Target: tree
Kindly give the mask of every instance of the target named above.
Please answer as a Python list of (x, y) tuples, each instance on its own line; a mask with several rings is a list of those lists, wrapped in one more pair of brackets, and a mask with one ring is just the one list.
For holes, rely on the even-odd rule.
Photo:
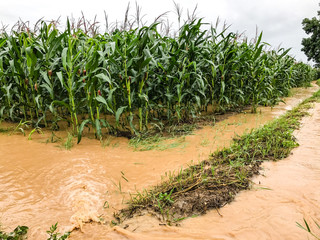
[(318, 16), (319, 17), (314, 17), (310, 19), (306, 18), (302, 20), (303, 30), (310, 36), (307, 38), (303, 38), (302, 40), (302, 44), (303, 48), (301, 49), (305, 54), (308, 58), (308, 60), (312, 60), (316, 63), (316, 67), (320, 67), (320, 12), (319, 10), (317, 14)]

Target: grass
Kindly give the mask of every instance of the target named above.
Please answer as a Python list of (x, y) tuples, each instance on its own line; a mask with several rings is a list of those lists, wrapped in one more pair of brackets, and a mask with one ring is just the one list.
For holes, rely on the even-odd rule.
[[(312, 236), (316, 239), (319, 240), (320, 240), (320, 235), (318, 235), (315, 233), (314, 232), (311, 228), (308, 223), (305, 219), (303, 219), (304, 221), (304, 226), (297, 222), (296, 223), (298, 227), (306, 231)], [(316, 224), (318, 230), (320, 231), (320, 225), (315, 221), (314, 220), (315, 226)]]
[(12, 127), (8, 127), (6, 128), (0, 128), (0, 133), (7, 133), (12, 131), (14, 129)]
[(208, 138), (204, 138), (200, 143), (201, 146), (204, 147), (208, 146), (210, 143), (209, 139)]
[(108, 136), (105, 140), (101, 140), (101, 146), (104, 148), (109, 147), (111, 143), (112, 138), (110, 137), (112, 136)]
[(32, 130), (31, 130), (28, 136), (28, 140), (31, 140), (32, 139), (32, 135), (36, 132), (39, 134), (43, 134), (43, 133), (40, 127), (36, 127)]
[(55, 131), (52, 131), (50, 136), (45, 142), (46, 144), (51, 143), (55, 143), (61, 141), (61, 138), (57, 136), (54, 132)]
[(129, 141), (129, 146), (130, 146), (136, 151), (144, 151), (157, 150), (162, 151), (170, 149), (179, 147), (183, 148), (186, 146), (185, 137), (176, 138), (176, 139), (172, 138), (164, 137), (158, 134), (155, 135), (150, 137), (151, 136), (143, 137), (138, 137), (134, 138)]
[(236, 137), (230, 147), (214, 153), (210, 155), (208, 159), (182, 170), (177, 174), (171, 174), (157, 186), (132, 195), (127, 208), (120, 210), (115, 216), (119, 224), (127, 218), (145, 211), (151, 212), (167, 223), (172, 224), (175, 220), (196, 215), (204, 214), (207, 210), (221, 207), (232, 201), (235, 195), (241, 190), (250, 188), (250, 180), (252, 176), (259, 173), (260, 165), (263, 161), (271, 160), (276, 161), (287, 157), (293, 148), (297, 147), (298, 143), (293, 135), (293, 131), (299, 128), (301, 119), (308, 114), (307, 110), (312, 107), (312, 102), (320, 101), (320, 90), (311, 97), (305, 100), (296, 107), (280, 117), (269, 123), (240, 137)]
[(21, 132), (24, 136), (26, 135), (25, 130), (30, 128), (30, 123), (31, 123), (30, 121), (26, 121), (24, 122), (21, 120), (17, 126), (11, 131), (10, 135), (15, 134)]
[(67, 150), (69, 150), (73, 147), (74, 143), (74, 138), (72, 134), (68, 132), (68, 137), (67, 135), (66, 141), (61, 145)]
[[(0, 127), (0, 133), (7, 133), (13, 130), (13, 128), (11, 127), (5, 127), (7, 128)], [(2, 122), (2, 119), (0, 119), (0, 126)]]

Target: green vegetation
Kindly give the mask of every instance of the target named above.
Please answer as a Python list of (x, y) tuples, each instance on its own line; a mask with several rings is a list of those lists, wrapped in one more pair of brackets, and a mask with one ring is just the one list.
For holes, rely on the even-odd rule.
[(18, 226), (12, 231), (14, 232), (6, 233), (1, 230), (0, 231), (0, 239), (3, 240), (22, 240), (27, 239), (26, 234), (27, 236), (28, 228), (29, 227), (23, 226)]
[(62, 144), (63, 146), (66, 150), (70, 150), (73, 146), (74, 145), (73, 141), (74, 139), (72, 135), (72, 133), (71, 135), (68, 131), (68, 135), (64, 143)]
[(305, 33), (309, 35), (307, 38), (303, 38), (301, 43), (303, 47), (302, 50), (308, 58), (309, 61), (312, 60), (314, 61), (317, 67), (319, 67), (320, 65), (320, 57), (319, 52), (320, 48), (318, 42), (319, 44), (320, 38), (320, 34), (319, 30), (320, 26), (320, 20), (319, 15), (320, 17), (320, 11), (318, 11), (318, 17), (314, 17), (310, 19), (306, 18), (302, 20), (303, 29)]
[(209, 209), (221, 207), (230, 202), (238, 191), (249, 188), (250, 184), (250, 179), (254, 174), (258, 174), (260, 165), (263, 161), (270, 160), (275, 161), (287, 157), (292, 149), (298, 145), (295, 138), (292, 134), (294, 130), (299, 128), (301, 119), (308, 114), (307, 110), (311, 107), (311, 103), (320, 100), (320, 90), (311, 97), (305, 100), (298, 106), (277, 119), (262, 127), (240, 137), (235, 138), (230, 147), (214, 153), (206, 160), (180, 171), (176, 174), (171, 174), (167, 175), (167, 179), (157, 186), (148, 190), (132, 195), (127, 208), (120, 211), (116, 216), (119, 223), (131, 216), (144, 210), (157, 214), (170, 224), (178, 219), (182, 219), (197, 214), (203, 214)]
[[(312, 230), (306, 220), (304, 218), (304, 222), (305, 226), (303, 226), (299, 223), (297, 221), (297, 226), (306, 231), (312, 236), (316, 239), (319, 240), (320, 240), (320, 235), (316, 235)], [(320, 231), (320, 226), (315, 220), (314, 222), (315, 224)]]
[[(27, 235), (28, 231), (29, 230), (27, 226), (19, 226), (15, 228), (13, 232), (7, 233), (3, 232), (0, 228), (0, 239), (3, 240), (21, 240), (28, 239)], [(70, 234), (70, 232), (67, 232), (63, 234), (63, 235), (57, 232), (57, 228), (58, 224), (57, 222), (56, 224), (51, 226), (47, 233), (50, 236), (46, 239), (49, 240), (64, 240), (68, 238)]]
[(93, 130), (97, 139), (101, 139), (104, 132), (139, 136), (148, 130), (151, 122), (161, 126), (191, 121), (201, 115), (203, 111), (221, 112), (250, 105), (254, 113), (258, 105), (274, 105), (284, 96), (289, 94), (290, 88), (308, 85), (314, 78), (314, 71), (310, 66), (297, 61), (288, 54), (289, 50), (267, 50), (269, 45), (262, 41), (262, 33), (252, 41), (224, 29), (220, 31), (214, 26), (209, 27), (201, 21), (193, 18), (187, 21), (174, 36), (160, 32), (163, 22), (159, 21), (148, 26), (134, 25), (126, 20), (123, 25), (101, 34), (96, 31), (96, 26), (86, 27), (86, 20), (82, 19), (78, 25), (68, 20), (66, 30), (60, 31), (55, 23), (39, 22), (34, 31), (21, 24), (9, 34), (4, 31), (0, 36), (0, 118), (17, 122), (25, 122), (30, 121), (33, 127), (50, 127), (57, 130), (61, 121), (67, 122), (72, 129), (72, 134), (77, 136), (80, 143), (85, 126)]
[(0, 131), (0, 133), (7, 133), (12, 131), (14, 129), (10, 128), (2, 128), (1, 126)]
[(163, 137), (159, 135), (155, 135), (153, 136), (148, 136), (144, 138), (141, 138), (137, 137), (130, 140), (129, 145), (136, 151), (141, 151), (158, 150), (162, 151), (173, 148), (180, 147), (182, 148), (186, 146), (185, 137), (175, 138), (169, 138)]
[[(225, 28), (219, 31), (217, 26), (209, 26), (200, 19), (191, 18), (186, 21), (174, 35), (161, 31), (164, 21), (156, 21), (148, 26), (142, 26), (140, 20), (128, 22), (128, 11), (123, 24), (103, 33), (98, 33), (95, 23), (89, 26), (84, 18), (77, 24), (68, 20), (66, 30), (60, 31), (55, 21), (48, 23), (40, 20), (33, 31), (23, 23), (19, 25), (9, 33), (4, 32), (0, 33), (0, 119), (19, 123), (14, 130), (0, 129), (0, 132), (24, 133), (27, 128), (32, 129), (27, 138), (31, 139), (34, 132), (41, 132), (42, 127), (50, 127), (53, 131), (59, 129), (61, 125), (67, 124), (71, 131), (62, 146), (67, 149), (73, 147), (75, 135), (79, 144), (86, 129), (93, 130), (96, 138), (100, 140), (103, 147), (111, 145), (111, 138), (103, 140), (103, 133), (133, 137), (129, 143), (137, 150), (166, 149), (184, 145), (184, 136), (173, 142), (165, 143), (162, 135), (144, 138), (145, 135), (150, 136), (151, 127), (162, 134), (166, 126), (166, 134), (177, 136), (189, 133), (197, 126), (191, 124), (193, 120), (201, 118), (206, 112), (219, 114), (231, 110), (250, 106), (253, 114), (259, 105), (272, 106), (281, 101), (281, 97), (288, 96), (291, 88), (309, 85), (316, 77), (317, 72), (309, 65), (299, 62), (289, 55), (289, 49), (268, 50), (269, 44), (262, 42), (262, 32), (251, 41)], [(298, 146), (291, 133), (299, 126), (299, 121), (306, 113), (306, 102), (279, 119), (259, 129), (236, 139), (231, 147), (215, 153), (207, 160), (174, 174), (167, 175), (168, 180), (156, 187), (133, 196), (128, 208), (121, 211), (116, 217), (120, 221), (142, 209), (152, 210), (170, 222), (203, 213), (208, 209), (220, 207), (231, 201), (238, 191), (248, 188), (251, 176), (258, 173), (260, 163), (265, 160), (276, 160), (286, 157), (294, 146)], [(23, 239), (29, 228), (19, 226), (11, 233), (0, 232), (1, 239)], [(69, 234), (59, 234), (55, 223), (48, 232), (50, 240), (67, 238)], [(53, 133), (46, 142), (56, 142), (62, 140)], [(211, 142), (204, 138), (200, 145), (205, 146)], [(122, 194), (121, 182), (115, 185)], [(318, 92), (309, 102), (320, 97)], [(117, 147), (120, 143), (113, 143), (112, 147)], [(110, 206), (106, 201), (104, 208)], [(122, 179), (127, 180), (122, 172)]]
[(57, 228), (58, 224), (57, 222), (56, 224), (51, 226), (49, 231), (47, 231), (47, 233), (49, 236), (47, 240), (64, 240), (68, 238), (70, 234), (70, 232), (67, 232), (62, 235), (61, 233), (57, 232)]

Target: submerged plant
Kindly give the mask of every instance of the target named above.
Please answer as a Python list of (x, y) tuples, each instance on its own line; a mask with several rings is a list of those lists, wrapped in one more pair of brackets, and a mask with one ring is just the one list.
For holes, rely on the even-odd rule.
[(63, 144), (64, 148), (67, 150), (69, 150), (73, 147), (74, 143), (73, 144), (74, 139), (72, 134), (68, 132), (68, 135), (66, 140)]
[[(312, 231), (309, 225), (305, 219), (303, 219), (304, 221), (304, 226), (297, 222), (296, 223), (298, 227), (306, 231), (312, 236), (316, 239), (319, 240), (320, 240), (320, 235), (315, 233), (316, 232)], [(315, 220), (314, 222), (316, 225), (318, 230), (320, 231), (320, 226)]]
[(47, 231), (47, 233), (49, 236), (47, 240), (64, 240), (68, 238), (70, 234), (70, 232), (65, 232), (67, 233), (62, 234), (58, 232), (57, 233), (57, 229), (58, 223), (55, 224), (50, 227), (50, 230)]
[(0, 239), (3, 240), (22, 240), (27, 239), (28, 226), (17, 226), (13, 231), (13, 232), (8, 233), (2, 232), (4, 231), (0, 230)]

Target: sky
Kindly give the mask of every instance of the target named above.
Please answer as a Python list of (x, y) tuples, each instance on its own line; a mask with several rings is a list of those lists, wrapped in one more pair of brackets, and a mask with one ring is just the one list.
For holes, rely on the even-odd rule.
[[(243, 33), (250, 39), (255, 37), (256, 33), (256, 29), (263, 32), (263, 41), (269, 43), (274, 48), (292, 48), (290, 54), (300, 61), (307, 62), (307, 58), (301, 50), (301, 39), (307, 36), (302, 29), (301, 21), (305, 18), (310, 18), (315, 17), (320, 9), (318, 0), (197, 0), (175, 0), (183, 9), (182, 18), (186, 19), (188, 8), (191, 13), (197, 4), (196, 16), (204, 19), (203, 22), (211, 23), (215, 23), (219, 16), (221, 25), (225, 22), (230, 25), (229, 30), (234, 32)], [(122, 21), (128, 4), (130, 1), (130, 15), (134, 14), (136, 2), (141, 8), (144, 21), (150, 24), (159, 15), (166, 12), (170, 22), (177, 22), (177, 17), (173, 0), (140, 0), (134, 1), (118, 0), (29, 0), (0, 0), (0, 26), (7, 25), (11, 26), (20, 19), (24, 21), (29, 21), (31, 25), (41, 18), (45, 20), (51, 20), (60, 18), (61, 23), (66, 22), (67, 16), (72, 16), (76, 19), (80, 18), (82, 11), (87, 19), (94, 19), (95, 15), (100, 23), (101, 29), (105, 29), (104, 11), (107, 13), (109, 22)]]

